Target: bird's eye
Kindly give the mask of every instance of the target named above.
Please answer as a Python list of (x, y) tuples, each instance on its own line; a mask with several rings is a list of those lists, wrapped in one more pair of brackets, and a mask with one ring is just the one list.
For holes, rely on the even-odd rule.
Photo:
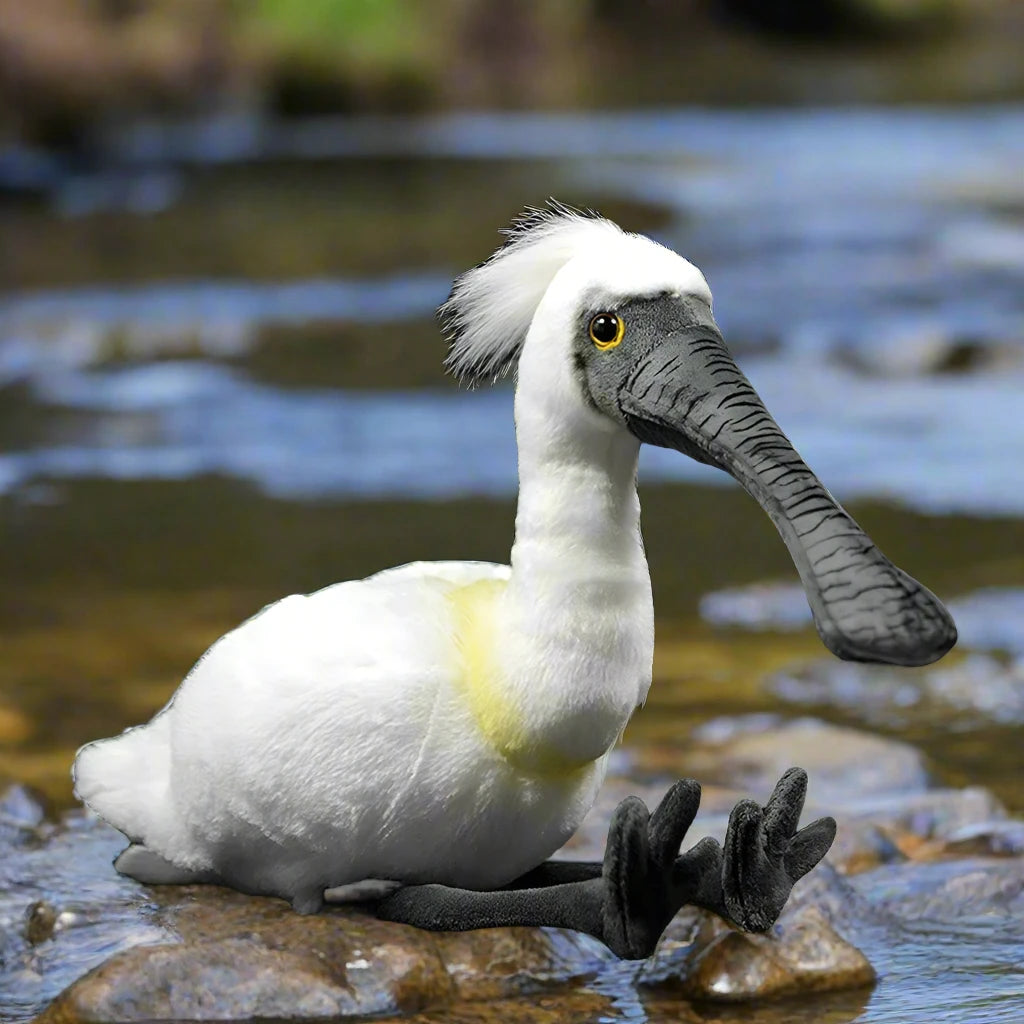
[(615, 347), (622, 341), (625, 328), (624, 322), (616, 315), (612, 313), (599, 313), (590, 320), (589, 335), (591, 340), (599, 350), (605, 351)]

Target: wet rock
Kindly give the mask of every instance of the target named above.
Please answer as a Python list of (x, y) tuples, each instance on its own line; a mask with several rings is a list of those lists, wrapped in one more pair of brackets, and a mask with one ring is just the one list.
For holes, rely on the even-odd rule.
[(808, 908), (776, 936), (749, 935), (727, 929), (724, 925), (699, 937), (690, 969), (680, 985), (681, 992), (690, 998), (734, 1002), (791, 994), (854, 988), (872, 984), (876, 974), (863, 953), (839, 937), (818, 911)]
[(808, 802), (820, 806), (831, 806), (855, 793), (861, 798), (896, 792), (904, 793), (925, 791), (930, 781), (921, 752), (906, 744), (855, 729), (834, 726), (809, 718), (775, 724), (761, 716), (715, 720), (694, 733), (695, 747), (687, 751), (685, 762), (689, 775), (740, 790), (758, 799), (766, 799), (778, 778), (793, 764), (804, 768), (809, 776)]
[(475, 932), (443, 934), (436, 936), (439, 952), (459, 998), (467, 1001), (504, 999), (563, 983), (570, 979), (598, 971), (602, 966), (614, 961), (612, 954), (600, 943), (586, 935), (555, 929), (514, 928)]
[(591, 972), (611, 955), (595, 941), (555, 930), (498, 929), (458, 934), (434, 934), (381, 921), (354, 908), (335, 908), (314, 917), (297, 916), (281, 901), (249, 897), (216, 887), (196, 887), (186, 890), (158, 889), (169, 937), (176, 943), (126, 949), (68, 987), (40, 1021), (109, 1021), (275, 1017), (295, 1019), (328, 1016), (404, 1014), (465, 1000), (509, 998)]
[[(405, 1024), (564, 1024), (568, 1021), (596, 1021), (620, 1019), (615, 1000), (599, 993), (583, 990), (550, 994), (536, 994), (520, 1000), (503, 1000), (460, 1004), (399, 1019)], [(675, 1003), (670, 1019), (681, 1024), (704, 1024), (702, 1019), (688, 1012), (685, 1004)], [(386, 1018), (391, 1022), (397, 1018)]]
[[(718, 720), (699, 733), (700, 741), (680, 752), (679, 772), (705, 781), (701, 814), (684, 842), (689, 847), (705, 834), (724, 836), (729, 809), (742, 795), (764, 799), (781, 771), (795, 761), (808, 769), (813, 783), (804, 821), (821, 813), (835, 813), (840, 833), (831, 858), (799, 883), (779, 923), (768, 936), (745, 937), (693, 907), (681, 910), (649, 964), (625, 966), (589, 937), (551, 929), (501, 929), (444, 936), (378, 921), (360, 907), (338, 906), (313, 917), (296, 916), (282, 901), (249, 897), (220, 887), (143, 887), (117, 875), (109, 866), (124, 839), (88, 815), (77, 813), (35, 831), (32, 842), (13, 842), (0, 852), (0, 1014), (24, 1020), (53, 1000), (40, 1022), (242, 1018), (420, 1014), (422, 1019), (479, 1019), (485, 1008), (503, 1006), (513, 1020), (527, 1007), (549, 999), (550, 1019), (564, 1019), (582, 978), (595, 992), (641, 988), (655, 998), (754, 999), (864, 985), (871, 977), (870, 962), (899, 945), (899, 920), (936, 919), (955, 929), (962, 913), (1007, 913), (1024, 908), (1019, 857), (1014, 854), (1021, 837), (993, 796), (984, 789), (929, 790), (918, 753), (903, 744), (809, 720), (785, 722), (771, 715)], [(563, 855), (596, 861), (602, 857), (610, 810), (631, 792), (655, 807), (672, 779), (610, 777), (596, 807)], [(997, 859), (948, 860), (974, 849), (1009, 854)]]
[[(499, 929), (455, 935), (437, 935), (377, 920), (360, 908), (337, 907), (310, 918), (294, 914), (283, 901), (250, 897), (216, 886), (146, 888), (117, 875), (109, 865), (124, 839), (94, 819), (76, 814), (44, 843), (16, 849), (0, 861), (0, 953), (0, 1016), (23, 1014), (26, 1003), (38, 1010), (56, 996), (43, 1021), (214, 1019), (278, 1016), (297, 1020), (309, 1016), (402, 1013), (474, 1000), (510, 999), (592, 973), (611, 957), (602, 945), (585, 937), (552, 929)], [(51, 902), (31, 898), (42, 880), (56, 898)], [(4, 923), (13, 916), (18, 930), (8, 933)]]
[(842, 874), (826, 861), (795, 885), (790, 899), (780, 918), (780, 925), (795, 919), (806, 909), (812, 908), (824, 915), (827, 922), (844, 940), (856, 944), (863, 944), (889, 932), (892, 924), (890, 916), (864, 896), (852, 879)]
[(55, 907), (44, 899), (30, 905), (25, 916), (25, 937), (29, 944), (37, 945), (51, 938), (54, 932), (58, 917), (58, 913)]
[(887, 924), (867, 902), (827, 864), (798, 884), (777, 925), (766, 936), (738, 932), (711, 914), (692, 911), (674, 921), (653, 960), (641, 971), (640, 983), (650, 988), (675, 990), (692, 999), (737, 1002), (791, 994), (851, 989), (873, 983), (875, 970), (849, 937), (877, 932)]
[(324, 950), (301, 945), (296, 952), (271, 947), (259, 939), (229, 938), (215, 941), (139, 947), (121, 952), (71, 985), (42, 1016), (43, 1021), (111, 1021), (325, 1016), (364, 1013), (402, 1012), (444, 1001), (450, 992), (447, 977), (436, 955), (402, 947), (379, 946), (372, 961), (350, 953), (338, 961), (327, 957)]
[[(364, 1004), (361, 991), (349, 991), (343, 964), (340, 970), (283, 951), (265, 949), (242, 939), (189, 947), (166, 946), (142, 947), (124, 952), (82, 978), (45, 1012), (39, 1021), (123, 1021), (328, 1016), (360, 1012)], [(364, 1012), (383, 1012), (404, 1008), (389, 1000), (375, 1003), (372, 994)]]

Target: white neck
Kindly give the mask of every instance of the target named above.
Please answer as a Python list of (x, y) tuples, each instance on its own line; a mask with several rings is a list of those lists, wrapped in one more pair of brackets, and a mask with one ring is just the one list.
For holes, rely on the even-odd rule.
[(519, 596), (545, 604), (565, 598), (594, 607), (607, 587), (615, 587), (639, 571), (646, 576), (647, 570), (639, 529), (640, 506), (635, 486), (639, 443), (617, 429), (573, 430), (575, 424), (554, 422), (544, 414), (543, 404), (518, 393), (515, 410), (519, 459), (519, 489), (515, 541), (511, 552), (512, 581)]
[(517, 705), (541, 747), (553, 748), (570, 763), (594, 760), (611, 747), (649, 686), (653, 648), (653, 613), (649, 574), (640, 534), (636, 474), (639, 445), (628, 433), (587, 407), (576, 391), (568, 402), (565, 389), (552, 386), (549, 363), (546, 387), (524, 387), (521, 378), (515, 402), (520, 484), (515, 541), (511, 555), (512, 575), (504, 600), (502, 651), (506, 678)]

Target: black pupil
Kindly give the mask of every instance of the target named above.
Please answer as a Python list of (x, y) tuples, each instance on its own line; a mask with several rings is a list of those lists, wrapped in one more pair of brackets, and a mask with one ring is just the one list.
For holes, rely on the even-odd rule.
[(594, 318), (591, 327), (591, 333), (594, 339), (600, 342), (604, 343), (613, 341), (617, 335), (618, 327), (618, 322), (617, 317), (607, 314), (601, 314)]

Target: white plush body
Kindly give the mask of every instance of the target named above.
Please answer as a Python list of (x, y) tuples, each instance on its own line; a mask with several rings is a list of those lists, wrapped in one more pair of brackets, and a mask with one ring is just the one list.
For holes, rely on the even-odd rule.
[(214, 644), (164, 709), (147, 724), (82, 748), (74, 769), (77, 796), (133, 841), (188, 875), (215, 877), (244, 890), (285, 896), (302, 909), (314, 909), (326, 888), (370, 878), (488, 888), (504, 884), (546, 859), (573, 833), (596, 797), (611, 749), (650, 685), (653, 651), (653, 610), (635, 487), (638, 442), (582, 399), (563, 336), (570, 331), (580, 289), (607, 287), (593, 269), (598, 266), (631, 295), (644, 288), (707, 291), (698, 271), (676, 255), (604, 222), (571, 225), (578, 239), (560, 238), (560, 254), (533, 283), (533, 302), (471, 311), (489, 326), (520, 304), (533, 314), (522, 327), (516, 407), (520, 492), (511, 567), (477, 563), (417, 563), (274, 604)]
[(305, 904), (329, 887), (368, 878), (443, 882), (484, 889), (505, 883), (546, 858), (569, 837), (591, 804), (604, 773), (604, 757), (565, 778), (538, 778), (513, 770), (478, 731), (466, 699), (450, 594), (475, 579), (508, 579), (508, 567), (466, 563), (420, 563), (278, 602), (216, 643), (177, 691), (172, 703), (149, 724), (83, 750), (76, 771), (79, 795), (129, 836), (176, 865), (201, 873), (209, 870), (239, 888), (282, 895)]

